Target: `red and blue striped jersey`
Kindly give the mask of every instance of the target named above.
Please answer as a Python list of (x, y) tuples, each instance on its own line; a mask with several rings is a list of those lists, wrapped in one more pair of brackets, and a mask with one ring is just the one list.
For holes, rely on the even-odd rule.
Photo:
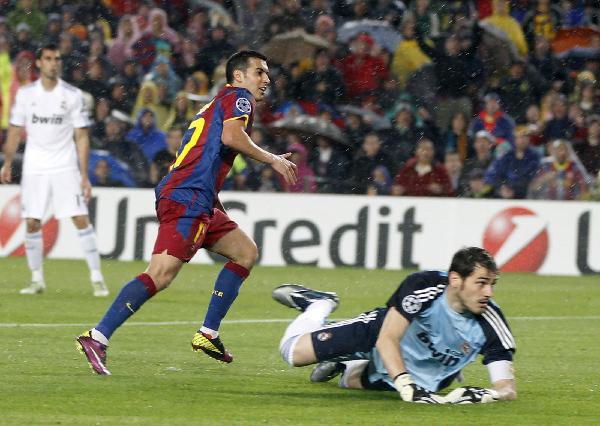
[(168, 173), (157, 186), (155, 190), (157, 201), (163, 198), (171, 199), (201, 212), (211, 212), (214, 204), (215, 199), (222, 186), (225, 178), (231, 168), (237, 152), (223, 144), (221, 140), (224, 122), (242, 118), (245, 122), (245, 131), (250, 135), (255, 107), (255, 100), (253, 96), (247, 89), (226, 85), (215, 97), (196, 114), (184, 135), (175, 160)]

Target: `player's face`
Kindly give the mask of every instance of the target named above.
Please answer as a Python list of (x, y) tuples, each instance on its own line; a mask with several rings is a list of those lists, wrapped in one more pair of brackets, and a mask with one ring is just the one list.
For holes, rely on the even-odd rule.
[(268, 67), (266, 61), (256, 58), (248, 58), (248, 66), (245, 72), (240, 72), (239, 77), (240, 81), (237, 86), (245, 88), (250, 91), (257, 101), (263, 100), (270, 81), (268, 74)]
[(497, 279), (497, 275), (491, 271), (483, 267), (478, 265), (474, 270), (472, 274), (465, 278), (458, 277), (457, 279), (461, 281), (458, 287), (457, 298), (462, 312), (470, 312), (477, 315), (481, 314), (487, 309), (488, 303), (493, 294), (493, 288)]
[(41, 76), (51, 80), (56, 80), (60, 76), (61, 70), (62, 61), (60, 53), (58, 50), (50, 50), (44, 49), (40, 58), (36, 60), (36, 65), (40, 71)]

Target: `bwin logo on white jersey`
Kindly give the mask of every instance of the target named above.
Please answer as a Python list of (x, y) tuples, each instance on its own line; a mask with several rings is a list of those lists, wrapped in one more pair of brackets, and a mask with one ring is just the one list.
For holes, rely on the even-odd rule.
[(39, 116), (34, 113), (32, 116), (31, 121), (32, 119), (32, 124), (44, 124), (61, 125), (63, 121), (63, 117), (62, 115), (54, 114), (50, 117), (47, 117)]

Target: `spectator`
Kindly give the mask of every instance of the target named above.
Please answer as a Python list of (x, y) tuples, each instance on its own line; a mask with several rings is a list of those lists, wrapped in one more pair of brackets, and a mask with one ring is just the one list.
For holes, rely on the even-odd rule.
[(353, 165), (352, 176), (352, 185), (351, 192), (361, 194), (366, 193), (368, 187), (372, 181), (374, 169), (379, 166), (383, 166), (388, 170), (393, 170), (395, 164), (390, 156), (382, 150), (382, 146), (379, 137), (376, 133), (368, 133), (364, 138), (361, 148), (355, 157)]
[(515, 124), (513, 119), (507, 114), (502, 111), (500, 104), (500, 98), (498, 94), (493, 92), (487, 94), (484, 98), (485, 105), (483, 109), (472, 122), (471, 127), (471, 134), (475, 134), (481, 130), (485, 130), (490, 133), (495, 137), (497, 146), (507, 141), (511, 146), (514, 142), (514, 132)]
[(169, 58), (175, 53), (180, 51), (179, 40), (176, 32), (167, 25), (167, 20), (166, 13), (161, 9), (155, 8), (150, 11), (149, 17), (150, 23), (149, 28), (142, 32), (142, 34), (134, 43), (132, 47), (135, 60), (142, 68), (145, 73), (149, 71), (157, 55), (161, 54)]
[(7, 131), (10, 111), (11, 98), (10, 97), (10, 89), (12, 73), (12, 66), (10, 56), (10, 44), (6, 34), (0, 34), (0, 146), (2, 145), (6, 131)]
[(526, 112), (529, 105), (540, 103), (539, 102), (541, 94), (546, 90), (546, 83), (534, 73), (529, 72), (525, 63), (522, 59), (517, 59), (512, 62), (509, 70), (509, 74), (501, 80), (499, 91), (501, 98), (507, 114), (511, 116), (518, 124), (524, 124), (526, 121)]
[(398, 167), (403, 164), (414, 155), (415, 142), (424, 136), (424, 132), (422, 128), (417, 127), (415, 117), (409, 104), (403, 103), (399, 105), (394, 119), (392, 128), (381, 132), (380, 133), (382, 137), (384, 149), (391, 155), (393, 161)]
[(313, 171), (308, 164), (307, 159), (308, 151), (301, 142), (295, 140), (297, 139), (296, 135), (292, 135), (288, 135), (288, 139), (294, 141), (288, 146), (286, 151), (293, 153), (288, 159), (297, 166), (297, 174), (298, 178), (296, 183), (292, 185), (286, 183), (284, 179), (280, 176), (280, 183), (281, 187), (284, 192), (292, 192), (297, 193), (301, 192), (312, 193), (316, 192), (316, 188), (315, 176)]
[(523, 31), (518, 21), (509, 15), (510, 7), (508, 0), (493, 0), (493, 14), (489, 17), (485, 18), (482, 22), (491, 24), (502, 31), (514, 45), (521, 56), (526, 57), (528, 53), (528, 48)]
[(450, 179), (446, 170), (443, 165), (435, 161), (434, 152), (434, 145), (431, 140), (424, 138), (417, 143), (414, 157), (407, 162), (398, 172), (395, 178), (391, 193), (394, 195), (413, 196), (449, 196), (453, 195)]
[(137, 95), (137, 98), (131, 115), (132, 119), (137, 121), (139, 118), (139, 114), (141, 110), (146, 109), (153, 111), (157, 123), (165, 123), (168, 113), (168, 109), (160, 104), (158, 89), (157, 85), (151, 81), (144, 81), (141, 86)]
[(165, 122), (161, 127), (168, 130), (174, 128), (180, 128), (178, 129), (186, 128), (195, 114), (195, 112), (192, 107), (192, 103), (189, 99), (186, 92), (181, 91), (177, 93), (174, 99)]
[(64, 32), (60, 35), (59, 48), (61, 54), (63, 75), (66, 81), (71, 82), (73, 81), (73, 74), (76, 70), (80, 70), (86, 61), (85, 56), (78, 49), (78, 41), (72, 34)]
[(127, 96), (127, 91), (124, 80), (118, 75), (113, 77), (108, 80), (109, 98), (110, 104), (114, 107), (119, 109), (127, 114), (131, 114), (133, 108), (133, 104)]
[(367, 188), (367, 195), (390, 195), (392, 184), (392, 178), (390, 173), (388, 169), (384, 166), (376, 166), (373, 170), (371, 176), (371, 180)]
[(530, 144), (531, 146), (540, 150), (540, 154), (543, 155), (544, 153), (544, 146), (543, 127), (544, 125), (541, 116), (540, 108), (536, 104), (532, 104), (527, 107), (526, 113), (526, 121), (524, 125), (530, 137)]
[(118, 187), (123, 186), (121, 182), (111, 178), (111, 171), (107, 161), (103, 159), (99, 159), (96, 163), (93, 173), (93, 179), (94, 186), (103, 187)]
[(483, 175), (489, 167), (493, 159), (492, 151), (495, 145), (495, 138), (489, 132), (482, 130), (475, 135), (473, 145), (474, 154), (466, 160), (463, 166), (461, 178), (461, 187), (464, 191), (469, 185), (469, 178), (476, 169)]
[(350, 53), (345, 56), (338, 61), (337, 66), (343, 76), (346, 87), (346, 96), (348, 101), (356, 103), (369, 96), (375, 94), (378, 89), (381, 82), (387, 79), (389, 72), (388, 68), (381, 58), (370, 54), (375, 42), (373, 38), (367, 34), (363, 33), (353, 39), (350, 44)]
[(172, 165), (175, 160), (175, 156), (166, 150), (161, 150), (155, 155), (153, 160), (150, 165), (149, 178), (149, 187), (155, 187), (169, 171), (170, 166)]
[(545, 37), (539, 35), (535, 37), (535, 43), (533, 48), (531, 51), (528, 61), (541, 75), (547, 82), (553, 81), (557, 76), (561, 74), (561, 66), (559, 62), (552, 54), (550, 43)]
[(116, 159), (128, 165), (132, 176), (138, 186), (146, 186), (149, 178), (148, 174), (149, 164), (142, 150), (136, 143), (125, 140), (124, 135), (124, 123), (111, 115), (105, 121), (105, 137), (101, 140), (93, 141), (93, 145), (109, 152)]
[(252, 187), (253, 190), (259, 192), (281, 192), (281, 186), (273, 169), (269, 166), (260, 169), (259, 175), (257, 180)]
[(575, 100), (577, 104), (584, 114), (587, 117), (591, 115), (595, 115), (600, 114), (600, 105), (596, 97), (595, 92), (595, 87), (597, 83), (593, 80), (584, 80), (576, 87)]
[(526, 39), (529, 44), (531, 50), (533, 46), (536, 36), (541, 36), (548, 40), (553, 40), (561, 25), (561, 15), (559, 9), (552, 5), (551, 4), (550, 0), (537, 0), (536, 8), (525, 15), (523, 23), (523, 27)]
[(87, 62), (87, 71), (84, 80), (78, 85), (80, 89), (91, 94), (94, 99), (105, 98), (109, 98), (109, 89), (105, 82), (107, 79), (105, 75), (100, 60), (93, 58)]
[(227, 29), (222, 26), (218, 26), (210, 30), (209, 38), (203, 48), (199, 52), (196, 58), (196, 62), (198, 69), (210, 76), (212, 76), (216, 68), (223, 59), (227, 59), (235, 51), (235, 47), (229, 43)]
[(19, 52), (24, 51), (29, 51), (33, 52), (37, 49), (37, 44), (32, 41), (31, 35), (31, 31), (29, 25), (23, 22), (18, 24), (16, 28), (16, 36), (12, 44), (11, 51), (11, 56), (16, 56)]
[(134, 17), (130, 15), (123, 15), (119, 21), (117, 32), (117, 37), (112, 42), (108, 51), (108, 58), (114, 67), (119, 71), (122, 71), (126, 58), (132, 58), (134, 54), (133, 46), (140, 36), (136, 21)]
[(468, 121), (467, 117), (464, 113), (459, 111), (453, 115), (450, 128), (443, 137), (443, 144), (445, 148), (445, 152), (457, 152), (460, 160), (463, 164), (468, 157), (471, 157), (473, 149), (470, 143), (468, 133)]
[(431, 58), (434, 64), (434, 72), (438, 82), (436, 103), (437, 103), (436, 123), (439, 128), (446, 128), (449, 124), (451, 115), (457, 111), (463, 111), (467, 116), (471, 115), (471, 102), (466, 96), (466, 92), (472, 81), (471, 72), (471, 61), (475, 54), (481, 40), (481, 29), (475, 21), (473, 28), (472, 42), (468, 49), (461, 49), (460, 40), (456, 34), (451, 34), (445, 39), (443, 49), (435, 48), (429, 45), (418, 31), (416, 35), (419, 46), (424, 53)]
[(152, 162), (157, 153), (167, 148), (165, 133), (158, 129), (156, 125), (156, 120), (155, 113), (150, 109), (144, 108), (140, 110), (136, 124), (126, 135), (126, 140), (137, 144), (141, 149), (148, 163)]
[(7, 18), (7, 22), (10, 29), (16, 33), (20, 32), (18, 28), (20, 24), (25, 24), (27, 31), (31, 33), (32, 40), (40, 41), (46, 25), (46, 16), (35, 6), (35, 0), (17, 0), (15, 9), (8, 13)]
[(157, 85), (162, 81), (166, 86), (166, 97), (165, 101), (170, 104), (178, 91), (179, 91), (182, 85), (181, 80), (174, 71), (168, 59), (162, 55), (158, 55), (155, 59), (150, 71), (144, 78), (145, 81), (154, 81)]
[(316, 135), (316, 147), (310, 151), (309, 158), (309, 165), (314, 172), (317, 180), (317, 190), (321, 193), (341, 193), (346, 192), (347, 187), (346, 183), (347, 173), (349, 166), (349, 160), (329, 139), (322, 136)]
[(109, 99), (105, 98), (101, 98), (96, 101), (94, 108), (93, 124), (91, 127), (90, 136), (91, 140), (90, 147), (93, 149), (101, 149), (101, 147), (95, 145), (95, 141), (102, 140), (105, 136), (105, 126), (106, 120), (110, 115), (111, 111)]
[(235, 0), (234, 7), (236, 17), (236, 21), (240, 28), (244, 29), (239, 35), (241, 43), (249, 46), (254, 49), (263, 45), (267, 41), (262, 35), (262, 31), (269, 16), (270, 9), (271, 11), (273, 0)]
[(463, 192), (459, 196), (471, 198), (490, 198), (492, 194), (488, 191), (486, 191), (486, 187), (484, 177), (484, 172), (480, 169), (474, 169), (467, 174), (464, 179), (466, 184), (463, 188)]
[(529, 146), (529, 137), (525, 131), (521, 131), (516, 137), (514, 147), (502, 156), (494, 160), (488, 169), (485, 176), (486, 191), (492, 191), (496, 197), (507, 199), (526, 199), (528, 187), (535, 175), (540, 165), (540, 157), (536, 150)]
[(316, 52), (314, 59), (314, 65), (313, 69), (307, 71), (299, 77), (295, 84), (295, 88), (296, 98), (312, 102), (332, 105), (339, 104), (344, 97), (344, 82), (341, 74), (331, 63), (331, 57), (327, 50), (321, 49)]
[(574, 146), (574, 149), (588, 173), (592, 175), (595, 178), (600, 178), (599, 171), (600, 173), (600, 116), (596, 115), (588, 117), (588, 131), (587, 140), (579, 143)]
[(47, 23), (45, 31), (43, 35), (43, 40), (47, 43), (55, 44), (58, 45), (60, 41), (60, 35), (62, 31), (62, 23), (60, 15), (56, 13), (49, 13)]
[(431, 60), (421, 50), (415, 38), (415, 19), (412, 15), (407, 13), (404, 17), (400, 28), (403, 38), (398, 45), (394, 54), (391, 70), (395, 77), (400, 88), (404, 89), (411, 75), (423, 66), (431, 62)]
[(118, 76), (123, 82), (124, 88), (125, 86), (126, 97), (129, 103), (135, 104), (136, 99), (140, 90), (141, 90), (140, 83), (140, 76), (138, 67), (136, 61), (133, 59), (126, 59), (124, 63), (122, 72)]
[(463, 164), (460, 159), (460, 155), (456, 152), (446, 152), (444, 162), (444, 166), (449, 177), (452, 189), (453, 194), (460, 194), (462, 190), (460, 181)]
[(430, 38), (435, 38), (439, 36), (439, 19), (436, 13), (432, 10), (429, 0), (416, 0), (411, 3), (410, 10), (415, 18), (415, 23), (416, 31)]
[(538, 169), (535, 177), (529, 187), (529, 191), (528, 198), (558, 200), (576, 200), (581, 199), (587, 195), (588, 190), (588, 186), (586, 182), (585, 172), (581, 169), (580, 163), (569, 142), (562, 140), (554, 140), (549, 146), (551, 155), (543, 159)]
[(546, 142), (558, 139), (572, 139), (575, 134), (575, 125), (568, 116), (568, 103), (564, 96), (557, 96), (552, 103), (552, 118), (546, 122), (543, 135)]

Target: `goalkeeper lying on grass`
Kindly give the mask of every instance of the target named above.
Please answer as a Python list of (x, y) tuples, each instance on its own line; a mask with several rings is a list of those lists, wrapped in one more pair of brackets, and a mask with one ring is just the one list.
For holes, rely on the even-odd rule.
[[(274, 300), (303, 312), (288, 326), (280, 343), (280, 351), (285, 361), (294, 366), (302, 366), (319, 363), (310, 376), (312, 381), (327, 381), (341, 373), (340, 387), (398, 391), (403, 401), (421, 403), (482, 403), (517, 399), (512, 364), (515, 342), (501, 310), (491, 299), (498, 272), (494, 259), (484, 249), (469, 247), (458, 251), (453, 257), (449, 272), (429, 271), (415, 273), (406, 278), (388, 301), (386, 308), (377, 308), (352, 319), (326, 324), (327, 317), (339, 304), (337, 294), (312, 290), (295, 284), (284, 284), (273, 291)], [(461, 377), (461, 370), (479, 355), (483, 355), (483, 363), (487, 366), (492, 386), (488, 389), (470, 386), (459, 387), (445, 396), (435, 394)]]

